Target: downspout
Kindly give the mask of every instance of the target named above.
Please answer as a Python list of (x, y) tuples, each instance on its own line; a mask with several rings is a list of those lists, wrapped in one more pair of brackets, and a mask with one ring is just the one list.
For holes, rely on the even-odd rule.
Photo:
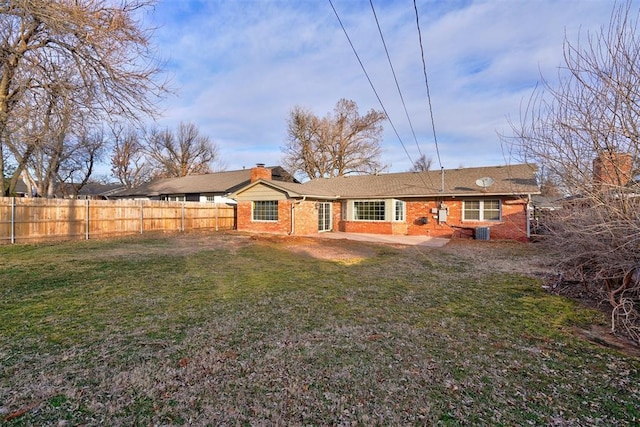
[(292, 203), (291, 210), (291, 225), (289, 235), (294, 235), (295, 231), (295, 205), (301, 203), (305, 201), (307, 196), (303, 196), (302, 200), (295, 201)]
[(530, 208), (531, 194), (527, 194), (526, 213), (526, 231), (527, 239), (529, 240), (531, 236), (531, 227)]

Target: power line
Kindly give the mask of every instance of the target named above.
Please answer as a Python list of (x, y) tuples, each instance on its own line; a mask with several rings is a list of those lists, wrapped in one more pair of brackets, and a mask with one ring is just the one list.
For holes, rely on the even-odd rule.
[(430, 115), (432, 127), (435, 146), (440, 169), (443, 170), (443, 166), (441, 160), (438, 143), (436, 132), (434, 119), (429, 87), (426, 66), (423, 44), (419, 19), (419, 15), (417, 7), (416, 0), (413, 0), (416, 18), (416, 22), (418, 33), (421, 52), (422, 63), (428, 101)]
[(328, 0), (340, 25), (355, 55), (370, 85), (382, 108), (385, 115), (389, 121), (396, 135), (406, 154), (411, 162), (411, 157), (408, 151), (386, 109), (378, 93), (357, 52), (347, 32), (345, 27), (342, 22), (337, 11), (334, 6), (332, 0)]
[(376, 23), (385, 52), (393, 75), (397, 90), (399, 94), (410, 128), (419, 154), (422, 156), (422, 153), (412, 124), (400, 86), (394, 69), (386, 43), (384, 38), (378, 18), (373, 4), (373, 0), (370, 0), (370, 4)]

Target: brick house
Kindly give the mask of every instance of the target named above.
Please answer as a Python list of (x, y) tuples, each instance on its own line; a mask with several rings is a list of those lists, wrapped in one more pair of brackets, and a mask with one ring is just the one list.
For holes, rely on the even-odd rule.
[(237, 227), (240, 231), (302, 235), (309, 235), (324, 232), (345, 232), (402, 235), (424, 235), (436, 237), (474, 237), (486, 239), (508, 239), (524, 241), (529, 238), (528, 210), (531, 196), (540, 192), (535, 178), (536, 166), (525, 164), (516, 165), (454, 169), (450, 170), (351, 176), (317, 179), (304, 183), (281, 182), (272, 180), (268, 169), (261, 167), (252, 168), (251, 182), (229, 196), (237, 200)]

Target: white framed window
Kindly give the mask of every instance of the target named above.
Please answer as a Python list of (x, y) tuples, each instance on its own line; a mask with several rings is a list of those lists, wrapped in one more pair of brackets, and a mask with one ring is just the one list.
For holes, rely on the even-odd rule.
[(166, 196), (162, 196), (161, 199), (161, 200), (168, 201), (178, 201), (176, 202), (186, 201), (186, 196), (184, 195), (170, 195)]
[(500, 200), (497, 199), (493, 200), (465, 200), (463, 203), (463, 220), (472, 221), (501, 221), (501, 207)]
[(406, 213), (406, 203), (403, 201), (399, 200), (395, 200), (394, 207), (394, 221), (405, 221)]
[(357, 221), (385, 221), (385, 200), (371, 200), (367, 201), (353, 201), (353, 218)]
[(252, 204), (252, 219), (255, 221), (278, 221), (278, 200), (274, 201), (254, 201)]
[(206, 202), (210, 203), (214, 203), (215, 201), (215, 196), (213, 195), (207, 195), (206, 198)]

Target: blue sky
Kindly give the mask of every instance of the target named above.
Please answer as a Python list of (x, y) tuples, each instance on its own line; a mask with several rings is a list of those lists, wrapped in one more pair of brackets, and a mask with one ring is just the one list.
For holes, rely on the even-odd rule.
[[(298, 104), (324, 117), (341, 97), (356, 101), (362, 115), (368, 110), (381, 108), (327, 0), (276, 1), (260, 0), (161, 0), (145, 18), (148, 24), (156, 27), (154, 38), (158, 55), (166, 60), (166, 70), (177, 93), (162, 103), (163, 113), (157, 125), (173, 127), (181, 121), (192, 121), (217, 144), (226, 170), (238, 169), (260, 163), (281, 164), (281, 148), (285, 141), (288, 112)], [(542, 75), (552, 81), (557, 78), (565, 35), (573, 41), (608, 24), (613, 2), (601, 0), (527, 0), (447, 1), (421, 0), (417, 1), (434, 118), (442, 165), (446, 168), (497, 165), (511, 162), (497, 134), (510, 132), (508, 118), (518, 121), (521, 102), (525, 102)], [(409, 155), (405, 151), (389, 122), (384, 122), (383, 159), (391, 172), (407, 171), (422, 152), (433, 159), (435, 168), (439, 168), (432, 131), (412, 0), (373, 0), (375, 9), (417, 138), (417, 145), (411, 133), (368, 0), (332, 0), (334, 5)]]

